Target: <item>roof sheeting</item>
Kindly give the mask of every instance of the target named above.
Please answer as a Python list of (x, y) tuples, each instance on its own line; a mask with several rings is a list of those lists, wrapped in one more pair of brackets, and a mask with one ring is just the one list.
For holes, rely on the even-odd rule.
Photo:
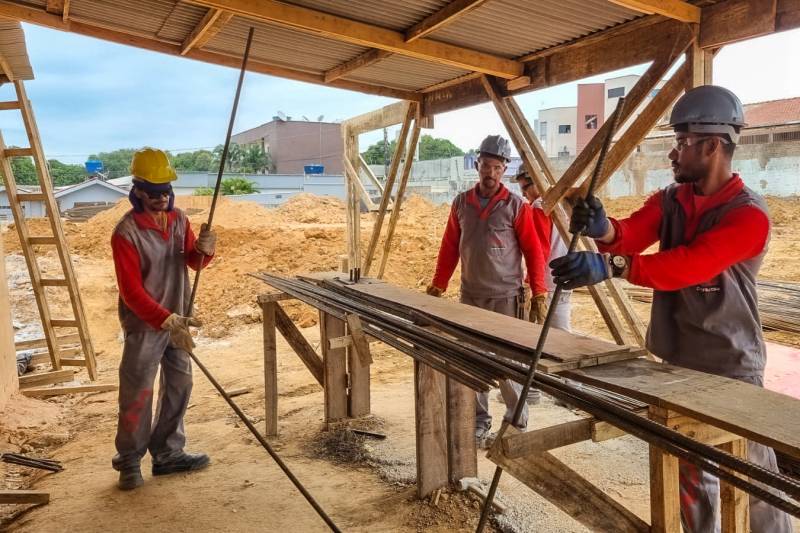
[(0, 74), (0, 82), (4, 82), (11, 79), (30, 80), (34, 78), (33, 71), (28, 56), (25, 41), (24, 33), (19, 22), (2, 19), (0, 19), (0, 65), (3, 71), (7, 68), (11, 71), (11, 75), (8, 73)]

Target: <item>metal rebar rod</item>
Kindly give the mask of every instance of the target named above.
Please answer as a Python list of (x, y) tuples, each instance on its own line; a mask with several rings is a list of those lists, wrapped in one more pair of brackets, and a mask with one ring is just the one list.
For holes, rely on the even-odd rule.
[[(517, 402), (512, 420), (512, 424), (516, 426), (521, 417), (528, 393), (533, 382), (536, 371), (536, 367), (541, 356), (563, 288), (559, 283), (555, 288), (549, 309), (542, 327), (526, 380)], [(586, 198), (592, 196), (598, 178), (602, 171), (608, 150), (619, 123), (625, 99), (624, 97), (619, 99), (611, 121), (611, 125), (602, 145), (595, 168), (590, 180)], [(476, 532), (481, 533), (485, 527), (492, 504), (503, 469), (497, 465), (482, 511)], [(568, 247), (568, 254), (575, 251), (581, 232), (573, 234)], [(506, 427), (505, 423), (498, 432), (498, 438), (502, 437)]]

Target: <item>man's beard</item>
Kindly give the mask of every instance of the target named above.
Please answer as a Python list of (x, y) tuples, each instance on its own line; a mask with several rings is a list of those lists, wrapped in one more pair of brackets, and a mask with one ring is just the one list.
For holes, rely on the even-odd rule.
[(675, 182), (680, 184), (687, 183), (695, 183), (701, 180), (700, 173), (695, 173), (689, 174), (683, 171), (675, 172), (674, 166), (673, 168), (674, 178)]

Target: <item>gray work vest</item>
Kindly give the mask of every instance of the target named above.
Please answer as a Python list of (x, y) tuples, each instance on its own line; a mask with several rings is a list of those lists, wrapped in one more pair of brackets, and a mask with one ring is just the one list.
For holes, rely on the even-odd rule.
[(522, 255), (515, 229), (515, 222), (524, 204), (524, 199), (505, 190), (506, 197), (499, 200), (485, 212), (479, 206), (467, 199), (471, 196), (477, 203), (477, 195), (474, 189), (460, 194), (455, 198), (454, 203), (461, 232), (459, 247), (461, 266), (461, 293), (471, 298), (502, 298), (518, 295), (523, 286)]
[[(730, 377), (750, 377), (763, 375), (766, 357), (758, 306), (756, 278), (767, 249), (767, 245), (757, 256), (733, 265), (714, 278), (703, 283), (675, 291), (654, 291), (650, 323), (647, 336), (647, 348), (654, 354), (672, 364), (708, 373)], [(676, 183), (664, 190), (662, 201), (663, 216), (660, 231), (660, 251), (668, 250), (688, 243), (685, 239), (685, 213), (676, 196), (679, 188)], [(751, 205), (767, 213), (767, 207), (762, 198), (746, 187), (729, 202), (712, 209), (702, 215), (697, 230), (698, 235), (713, 228), (732, 209)]]
[[(144, 288), (153, 299), (170, 312), (185, 315), (188, 310), (190, 295), (189, 277), (184, 254), (184, 245), (186, 234), (186, 217), (181, 210), (175, 209), (177, 216), (168, 228), (166, 241), (160, 231), (140, 228), (133, 217), (133, 211), (128, 212), (116, 226), (115, 233), (130, 242), (138, 252)], [(120, 297), (118, 303), (118, 310), (120, 322), (125, 332), (152, 331), (152, 326), (142, 320), (130, 310)]]

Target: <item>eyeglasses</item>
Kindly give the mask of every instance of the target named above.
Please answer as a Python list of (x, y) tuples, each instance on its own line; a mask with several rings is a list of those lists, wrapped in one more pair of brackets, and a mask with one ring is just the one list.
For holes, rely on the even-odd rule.
[(138, 188), (143, 191), (149, 199), (160, 199), (161, 197), (168, 196), (172, 193), (172, 189), (165, 191), (150, 191)]
[(723, 144), (730, 144), (730, 142), (723, 138), (718, 136), (704, 136), (700, 137), (689, 137), (678, 139), (674, 139), (672, 144), (672, 148), (680, 153), (686, 146), (693, 146), (701, 143), (712, 138), (717, 138)]
[(534, 184), (531, 182), (527, 182), (529, 183), (520, 186), (520, 187), (523, 192), (527, 190), (527, 188), (531, 187)]

